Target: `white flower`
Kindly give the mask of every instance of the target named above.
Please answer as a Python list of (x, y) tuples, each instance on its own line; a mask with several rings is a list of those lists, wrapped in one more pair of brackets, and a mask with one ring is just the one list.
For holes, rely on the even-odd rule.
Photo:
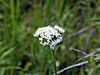
[[(54, 50), (55, 46), (62, 41), (62, 37), (60, 33), (64, 33), (64, 30), (61, 27), (58, 27), (58, 26), (54, 26), (55, 28), (52, 27), (51, 26), (43, 27), (42, 28), (38, 28), (37, 31), (35, 32), (34, 37), (39, 37), (39, 40), (41, 45), (42, 44), (43, 46), (50, 46), (50, 48)], [(59, 31), (57, 29), (59, 29)], [(58, 28), (57, 27), (58, 27)]]
[(65, 32), (64, 28), (62, 28), (57, 25), (54, 26), (54, 27), (58, 32), (63, 33)]

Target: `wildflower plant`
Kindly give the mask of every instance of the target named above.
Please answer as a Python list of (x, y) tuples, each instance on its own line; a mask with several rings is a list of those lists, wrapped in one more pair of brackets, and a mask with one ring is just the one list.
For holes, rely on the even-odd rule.
[[(45, 46), (49, 46), (53, 53), (54, 58), (55, 60), (55, 55), (54, 50), (55, 46), (59, 43), (62, 42), (63, 38), (62, 35), (65, 31), (65, 30), (57, 25), (56, 25), (53, 27), (49, 25), (50, 26), (39, 28), (37, 29), (34, 35), (34, 37), (38, 37), (41, 45)], [(54, 62), (55, 64), (55, 75), (57, 75), (56, 66), (56, 61)]]

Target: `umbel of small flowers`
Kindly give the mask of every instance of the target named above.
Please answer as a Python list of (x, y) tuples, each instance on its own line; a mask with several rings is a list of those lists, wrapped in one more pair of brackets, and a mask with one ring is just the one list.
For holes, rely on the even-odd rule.
[(62, 41), (62, 37), (61, 33), (62, 35), (65, 31), (65, 30), (57, 25), (56, 25), (53, 27), (49, 25), (50, 26), (39, 28), (37, 29), (34, 35), (34, 37), (38, 37), (40, 42), (40, 44), (42, 44), (44, 46), (49, 46), (53, 51), (55, 47), (55, 46)]

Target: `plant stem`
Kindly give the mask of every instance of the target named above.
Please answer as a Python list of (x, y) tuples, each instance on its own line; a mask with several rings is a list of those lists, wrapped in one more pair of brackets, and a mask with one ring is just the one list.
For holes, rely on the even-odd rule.
[(54, 65), (55, 71), (55, 75), (57, 75), (56, 63), (56, 58), (54, 50), (52, 50), (54, 61)]

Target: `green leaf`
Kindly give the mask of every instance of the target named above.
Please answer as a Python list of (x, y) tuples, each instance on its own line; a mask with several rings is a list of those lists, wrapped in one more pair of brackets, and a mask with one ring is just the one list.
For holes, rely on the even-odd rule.
[(97, 21), (96, 26), (98, 29), (99, 31), (100, 27), (100, 22), (98, 22)]
[(4, 75), (5, 73), (5, 68), (2, 68), (0, 71), (0, 75)]
[(100, 51), (100, 48), (96, 48), (97, 51)]
[(9, 55), (14, 49), (15, 48), (12, 48), (6, 51), (1, 55), (0, 59), (2, 59)]

